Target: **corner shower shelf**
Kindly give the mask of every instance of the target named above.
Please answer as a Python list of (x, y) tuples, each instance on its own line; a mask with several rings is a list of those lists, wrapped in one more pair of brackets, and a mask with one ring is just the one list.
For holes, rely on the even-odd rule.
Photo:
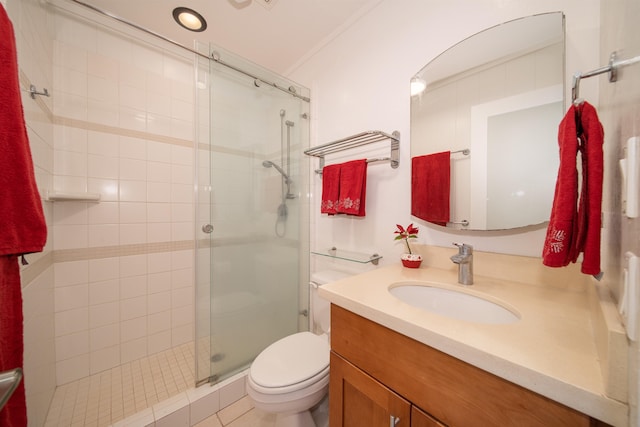
[(80, 201), (95, 202), (99, 202), (101, 198), (101, 195), (97, 193), (69, 193), (57, 192), (48, 193), (46, 200), (51, 201)]
[(368, 163), (372, 162), (389, 161), (392, 168), (398, 168), (399, 164), (399, 150), (400, 134), (397, 130), (390, 134), (380, 131), (366, 131), (361, 133), (314, 147), (304, 151), (306, 155), (317, 157), (320, 159), (319, 164), (319, 168), (315, 172), (321, 174), (325, 164), (325, 157), (326, 155), (377, 142), (388, 140), (390, 141), (390, 157), (367, 159)]
[(335, 247), (333, 247), (324, 252), (311, 251), (312, 254), (337, 259), (349, 261), (363, 264), (370, 263), (377, 265), (382, 256), (375, 253), (370, 255), (354, 252), (339, 250)]

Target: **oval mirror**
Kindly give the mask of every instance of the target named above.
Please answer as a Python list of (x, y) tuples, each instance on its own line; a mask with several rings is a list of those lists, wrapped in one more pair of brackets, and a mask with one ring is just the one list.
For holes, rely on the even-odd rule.
[(560, 11), (532, 16), (503, 23), (467, 38), (442, 53), (420, 70), (412, 80), (412, 84), (421, 83), (427, 87), (411, 96), (412, 215), (429, 222), (459, 229), (480, 230), (503, 230), (539, 224), (549, 220), (558, 166), (557, 130), (564, 113), (564, 16)]

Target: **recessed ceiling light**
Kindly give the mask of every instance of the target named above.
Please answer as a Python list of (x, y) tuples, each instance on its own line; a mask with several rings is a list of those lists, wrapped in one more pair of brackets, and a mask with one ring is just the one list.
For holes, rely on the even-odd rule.
[(178, 7), (173, 10), (173, 16), (176, 22), (181, 26), (191, 31), (198, 32), (204, 31), (207, 27), (206, 21), (202, 15), (195, 11), (191, 9), (184, 7)]

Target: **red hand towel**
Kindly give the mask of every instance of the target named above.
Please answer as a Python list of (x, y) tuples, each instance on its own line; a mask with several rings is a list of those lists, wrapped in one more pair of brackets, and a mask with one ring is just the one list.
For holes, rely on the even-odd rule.
[[(19, 84), (15, 37), (12, 24), (4, 8), (0, 5), (0, 81), (0, 179), (0, 271), (0, 300), (2, 304), (0, 311), (0, 372), (23, 366), (23, 332), (20, 276), (17, 255), (27, 253), (41, 251), (46, 241), (46, 225), (35, 179), (30, 149), (24, 119)], [(27, 419), (24, 388), (22, 383), (0, 413), (0, 426), (27, 426)]]
[[(558, 140), (560, 151), (560, 163), (551, 215), (543, 250), (543, 264), (552, 267), (561, 267), (576, 261), (580, 253), (584, 254), (581, 271), (586, 274), (600, 274), (601, 213), (603, 170), (603, 150), (604, 132), (594, 107), (584, 102), (577, 107), (572, 105), (560, 124)], [(578, 150), (582, 156), (582, 188), (578, 207), (578, 177), (576, 162)]]
[(365, 216), (366, 189), (367, 173), (367, 164), (366, 159), (361, 159), (348, 162), (341, 164), (340, 180), (339, 201), (337, 209), (338, 213), (343, 213), (356, 216)]
[(411, 214), (423, 220), (445, 226), (450, 220), (450, 151), (447, 151), (428, 155), (412, 157), (411, 198)]
[(596, 111), (594, 107), (584, 101), (578, 108), (582, 131), (580, 138), (582, 142), (580, 149), (582, 156), (582, 184), (580, 200), (578, 207), (578, 234), (575, 240), (576, 245), (572, 262), (575, 262), (579, 253), (583, 253), (583, 259), (581, 269), (582, 273), (592, 275), (600, 274), (601, 215), (603, 184), (603, 168), (604, 163), (603, 154), (604, 132)]
[(322, 180), (322, 190), (321, 213), (326, 213), (330, 215), (336, 214), (338, 205), (340, 184), (341, 164), (337, 164), (323, 167)]

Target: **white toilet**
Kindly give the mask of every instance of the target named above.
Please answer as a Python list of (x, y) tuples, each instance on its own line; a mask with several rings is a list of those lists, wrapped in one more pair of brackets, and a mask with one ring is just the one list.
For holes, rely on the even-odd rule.
[(302, 332), (287, 336), (270, 345), (259, 354), (251, 365), (247, 379), (247, 391), (255, 407), (269, 413), (276, 413), (276, 427), (316, 427), (310, 412), (311, 408), (321, 402), (328, 392), (329, 380), (329, 361), (330, 347), (328, 335), (330, 324), (330, 303), (317, 295), (317, 287), (348, 276), (348, 273), (332, 270), (312, 274), (310, 285), (311, 330), (318, 330), (323, 335), (317, 335), (311, 332)]

